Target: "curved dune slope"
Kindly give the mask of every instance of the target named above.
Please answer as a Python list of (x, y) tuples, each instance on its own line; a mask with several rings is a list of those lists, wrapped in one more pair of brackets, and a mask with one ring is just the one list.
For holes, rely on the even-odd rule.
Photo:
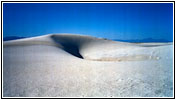
[(129, 43), (119, 42), (97, 38), (92, 37), (88, 36), (68, 34), (51, 34), (42, 36), (9, 41), (3, 42), (3, 96), (6, 97), (173, 97), (173, 47), (172, 43)]
[[(164, 43), (152, 44), (140, 44), (130, 43), (116, 42), (114, 41), (97, 38), (92, 37), (88, 36), (79, 35), (65, 34), (51, 34), (53, 35), (48, 35), (34, 38), (28, 39), (16, 40), (14, 41), (4, 42), (4, 47), (13, 46), (19, 46), (38, 45), (44, 45), (53, 46), (57, 47), (74, 56), (83, 59), (93, 60), (102, 61), (112, 61), (131, 60), (139, 60), (151, 58), (154, 59), (158, 59), (155, 57), (151, 57), (150, 55), (140, 54), (139, 55), (133, 54), (130, 55), (121, 54), (121, 51), (126, 50), (126, 53), (129, 49), (128, 54), (133, 50), (129, 50), (137, 48), (137, 50), (140, 50), (139, 47), (154, 47), (167, 45), (169, 45)], [(118, 55), (114, 56), (113, 55), (114, 52), (118, 52)]]

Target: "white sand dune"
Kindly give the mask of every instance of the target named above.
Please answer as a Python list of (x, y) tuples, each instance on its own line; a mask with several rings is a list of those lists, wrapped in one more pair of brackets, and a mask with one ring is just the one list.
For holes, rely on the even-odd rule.
[(36, 37), (16, 40), (8, 41), (4, 42), (3, 47), (3, 96), (8, 97), (18, 96), (27, 97), (43, 96), (46, 97), (115, 97), (173, 97), (173, 47), (172, 43), (131, 43), (119, 42), (86, 36), (67, 34), (52, 34)]

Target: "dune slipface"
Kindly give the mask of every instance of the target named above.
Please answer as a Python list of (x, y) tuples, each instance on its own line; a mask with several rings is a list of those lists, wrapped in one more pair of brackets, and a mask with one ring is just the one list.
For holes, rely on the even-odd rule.
[(132, 43), (118, 42), (87, 36), (67, 34), (52, 34), (50, 35), (40, 36), (38, 37), (21, 39), (17, 40), (7, 41), (3, 43), (3, 96), (8, 97), (36, 97), (34, 96), (45, 97), (173, 97), (173, 47), (172, 43)]

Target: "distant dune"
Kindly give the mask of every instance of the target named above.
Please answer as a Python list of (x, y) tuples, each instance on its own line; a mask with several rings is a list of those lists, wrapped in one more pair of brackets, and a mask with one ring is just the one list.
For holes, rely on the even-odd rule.
[(143, 38), (145, 39), (130, 39), (126, 40), (114, 39), (114, 41), (128, 42), (135, 43), (160, 43), (173, 42), (173, 40), (159, 39), (147, 38)]
[(89, 36), (69, 34), (52, 34), (43, 36), (7, 41), (3, 42), (3, 96), (8, 97), (28, 96), (63, 97), (134, 97), (173, 97), (173, 43), (135, 43), (121, 42), (97, 38)]
[(25, 38), (25, 37), (12, 36), (7, 36), (9, 37), (5, 37), (4, 36), (3, 41), (7, 41), (20, 39)]

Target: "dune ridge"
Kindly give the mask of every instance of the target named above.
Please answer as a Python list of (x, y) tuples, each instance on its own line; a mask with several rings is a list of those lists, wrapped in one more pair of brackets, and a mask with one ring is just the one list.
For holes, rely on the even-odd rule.
[[(39, 45), (45, 45), (58, 47), (58, 48), (63, 50), (76, 57), (83, 59), (99, 61), (114, 61), (129, 60), (131, 61), (136, 60), (142, 60), (154, 58), (155, 59), (158, 57), (151, 57), (148, 55), (139, 55), (121, 56), (117, 58), (118, 57), (104, 57), (96, 58), (92, 57), (95, 56), (89, 53), (91, 52), (95, 52), (101, 54), (102, 52), (100, 51), (97, 52), (96, 48), (98, 46), (102, 49), (107, 46), (112, 45), (113, 48), (111, 49), (120, 49), (128, 47), (136, 48), (137, 47), (154, 47), (168, 45), (170, 44), (162, 43), (155, 44), (151, 43), (152, 44), (133, 43), (126, 43), (109, 40), (100, 38), (96, 38), (94, 37), (81, 35), (65, 34), (52, 34), (48, 35), (40, 36), (39, 37), (23, 39), (15, 40), (4, 42), (4, 47), (15, 46), (20, 46)], [(107, 51), (103, 51), (103, 54), (105, 52), (109, 52)], [(131, 59), (132, 58), (134, 59)]]
[(3, 42), (3, 96), (6, 97), (173, 97), (173, 47), (172, 43), (127, 43), (119, 42), (92, 37), (88, 36), (69, 34), (51, 34), (42, 36), (9, 41)]

